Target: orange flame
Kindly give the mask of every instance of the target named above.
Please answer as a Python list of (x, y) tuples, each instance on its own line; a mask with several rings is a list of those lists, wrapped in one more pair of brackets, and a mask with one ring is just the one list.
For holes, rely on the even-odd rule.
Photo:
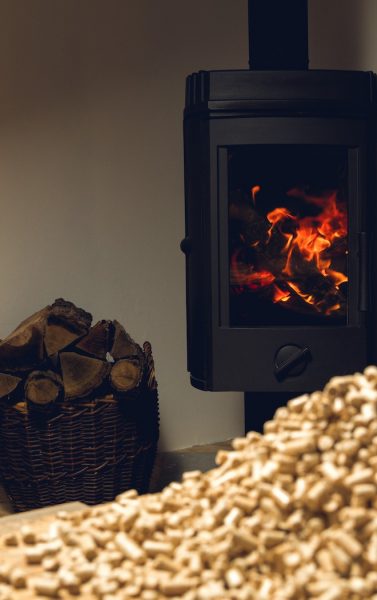
[[(293, 198), (299, 198), (308, 204), (317, 207), (315, 216), (300, 217), (284, 207), (278, 207), (266, 214), (269, 225), (264, 246), (259, 241), (248, 245), (250, 249), (258, 247), (258, 251), (265, 252), (274, 237), (274, 249), (268, 252), (276, 252), (276, 257), (270, 270), (263, 268), (256, 270), (254, 265), (240, 261), (240, 248), (232, 255), (231, 272), (235, 283), (255, 291), (271, 286), (271, 298), (273, 303), (290, 303), (298, 298), (318, 312), (329, 316), (342, 308), (340, 286), (349, 280), (347, 275), (333, 268), (334, 257), (338, 256), (344, 260), (345, 254), (344, 244), (339, 246), (340, 240), (347, 238), (347, 211), (344, 203), (339, 202), (337, 191), (331, 190), (319, 196), (312, 195), (299, 188), (292, 188), (286, 195)], [(327, 297), (320, 291), (315, 288), (309, 290), (303, 266), (307, 262), (310, 274), (327, 279), (329, 291)], [(255, 207), (256, 195), (261, 190), (261, 186), (253, 186), (250, 192)], [(284, 282), (283, 288), (277, 285), (276, 281)]]
[(281, 290), (277, 285), (274, 285), (274, 290), (273, 301), (274, 303), (281, 302), (287, 302), (291, 297), (291, 296), (290, 292)]
[(250, 191), (251, 193), (252, 201), (255, 207), (256, 203), (256, 194), (260, 192), (261, 188), (259, 185), (256, 185), (252, 187)]
[(269, 241), (271, 238), (272, 232), (275, 226), (283, 220), (287, 219), (291, 219), (295, 220), (295, 218), (286, 208), (277, 208), (267, 214), (267, 218), (271, 225), (267, 233)]
[(296, 219), (296, 217), (289, 212), (286, 208), (280, 207), (282, 208), (277, 208), (267, 214), (267, 218), (270, 223), (274, 226), (275, 225), (279, 222), (284, 219)]
[(315, 304), (315, 300), (313, 295), (305, 293), (304, 293), (300, 290), (299, 286), (290, 281), (286, 283), (295, 291), (297, 295), (303, 299), (306, 303), (314, 305)]
[(347, 223), (345, 211), (338, 210), (337, 201), (337, 194), (334, 192), (327, 197), (327, 201), (325, 204), (323, 198), (318, 199), (311, 196), (305, 196), (313, 204), (323, 206), (322, 212), (315, 217), (307, 217), (300, 219), (296, 219), (298, 225), (293, 238), (287, 242), (287, 260), (283, 273), (293, 276), (292, 261), (292, 257), (295, 250), (299, 252), (306, 261), (314, 263), (318, 270), (323, 276), (331, 278), (338, 290), (340, 284), (348, 281), (347, 275), (331, 270), (331, 259), (326, 251), (330, 249), (336, 239), (347, 237)]

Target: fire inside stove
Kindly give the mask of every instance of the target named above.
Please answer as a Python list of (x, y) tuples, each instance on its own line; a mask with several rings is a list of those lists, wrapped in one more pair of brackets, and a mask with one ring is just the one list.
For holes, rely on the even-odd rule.
[(347, 153), (344, 148), (331, 146), (235, 146), (228, 149), (229, 219), (230, 299), (230, 326), (303, 325), (344, 325), (347, 321), (347, 256), (348, 252)]

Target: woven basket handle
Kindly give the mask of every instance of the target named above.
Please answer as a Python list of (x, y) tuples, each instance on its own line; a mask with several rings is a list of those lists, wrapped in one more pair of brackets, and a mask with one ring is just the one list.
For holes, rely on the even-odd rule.
[(155, 375), (155, 369), (151, 343), (149, 341), (145, 341), (143, 345), (143, 350), (145, 355), (147, 367), (147, 384), (150, 389), (157, 389), (157, 381)]

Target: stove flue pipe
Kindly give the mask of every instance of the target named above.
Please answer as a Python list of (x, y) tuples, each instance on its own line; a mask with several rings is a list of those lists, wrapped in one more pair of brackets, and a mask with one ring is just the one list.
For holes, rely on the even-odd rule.
[(249, 65), (251, 70), (306, 70), (308, 66), (308, 0), (248, 0), (249, 20)]

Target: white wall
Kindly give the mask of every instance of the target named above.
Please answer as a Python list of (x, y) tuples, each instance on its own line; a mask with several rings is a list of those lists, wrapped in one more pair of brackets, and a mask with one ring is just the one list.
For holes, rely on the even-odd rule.
[(79, 0), (0, 0), (0, 191), (1, 207), (0, 230), (0, 337), (4, 337), (26, 316), (61, 295), (92, 312), (95, 318), (118, 318), (138, 342), (149, 339), (153, 346), (160, 392), (161, 418), (161, 448), (171, 449), (228, 438), (243, 432), (243, 395), (202, 393), (190, 387), (186, 366), (184, 257), (178, 247), (184, 233), (182, 122), (185, 76), (198, 69), (247, 67), (247, 34), (246, 3), (232, 0)]
[(310, 67), (318, 69), (329, 69), (372, 70), (377, 71), (377, 38), (376, 34), (377, 18), (377, 0), (309, 0), (309, 23)]

